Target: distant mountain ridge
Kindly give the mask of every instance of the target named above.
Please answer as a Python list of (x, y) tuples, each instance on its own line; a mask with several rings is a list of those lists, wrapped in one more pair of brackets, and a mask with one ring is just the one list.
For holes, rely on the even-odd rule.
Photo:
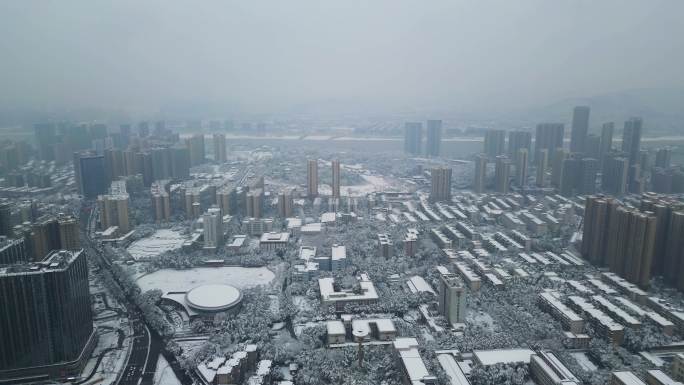
[(644, 120), (644, 128), (647, 133), (671, 133), (684, 134), (684, 87), (680, 88), (660, 88), (636, 89), (604, 94), (585, 98), (568, 98), (549, 105), (533, 108), (513, 114), (517, 118), (524, 120), (570, 122), (572, 114), (572, 110), (575, 106), (586, 105), (591, 107), (590, 126), (592, 131), (600, 130), (601, 125), (605, 122), (612, 121), (616, 122), (616, 129), (621, 129), (623, 121), (633, 116), (641, 116)]

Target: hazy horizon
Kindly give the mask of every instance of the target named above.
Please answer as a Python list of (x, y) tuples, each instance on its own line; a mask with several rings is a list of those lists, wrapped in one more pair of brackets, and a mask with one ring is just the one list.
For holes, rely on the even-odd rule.
[(681, 69), (684, 62), (684, 23), (679, 19), (684, 12), (684, 1), (515, 1), (458, 2), (452, 1), (301, 2), (203, 2), (198, 4), (162, 1), (139, 2), (127, 1), (108, 2), (84, 1), (0, 2), (0, 23), (6, 28), (0, 39), (4, 59), (0, 63), (0, 106), (44, 110), (95, 108), (125, 111), (132, 116), (150, 114), (176, 107), (200, 106), (231, 113), (287, 113), (333, 105), (378, 112), (445, 111), (482, 114), (548, 105), (564, 99), (588, 97), (634, 89), (684, 87)]

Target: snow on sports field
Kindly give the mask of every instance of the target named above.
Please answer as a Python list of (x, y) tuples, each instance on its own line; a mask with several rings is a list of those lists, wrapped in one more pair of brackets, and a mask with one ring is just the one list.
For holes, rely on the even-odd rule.
[(212, 284), (228, 284), (241, 289), (269, 284), (275, 277), (274, 273), (265, 267), (254, 268), (236, 267), (202, 267), (184, 270), (163, 269), (139, 278), (137, 282), (142, 291), (154, 289), (159, 289), (164, 292), (173, 291), (186, 291), (201, 285)]
[(185, 240), (185, 237), (176, 231), (167, 229), (161, 229), (156, 231), (151, 235), (149, 237), (143, 238), (132, 243), (127, 250), (135, 260), (148, 258), (156, 256), (168, 251), (180, 248)]

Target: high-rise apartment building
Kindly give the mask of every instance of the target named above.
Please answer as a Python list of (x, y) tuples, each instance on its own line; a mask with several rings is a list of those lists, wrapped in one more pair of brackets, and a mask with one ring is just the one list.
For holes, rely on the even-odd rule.
[(106, 181), (109, 182), (118, 178), (125, 175), (124, 160), (123, 151), (119, 149), (109, 148), (104, 150), (104, 160), (106, 176)]
[(190, 158), (189, 149), (186, 147), (181, 145), (177, 145), (170, 148), (172, 161), (171, 166), (171, 173), (170, 177), (177, 179), (184, 179), (189, 178), (190, 174)]
[(614, 122), (607, 122), (602, 125), (599, 156), (599, 161), (601, 169), (603, 168), (603, 164), (605, 160), (606, 156), (612, 152), (613, 139), (614, 131)]
[(677, 250), (681, 243), (680, 241), (684, 236), (684, 228), (679, 227), (681, 224), (677, 222), (684, 216), (684, 204), (679, 201), (668, 196), (651, 193), (647, 193), (642, 196), (639, 208), (642, 212), (647, 212), (655, 216), (656, 226), (656, 231), (652, 271), (654, 275), (662, 275), (672, 284), (680, 288), (684, 287), (684, 270), (680, 259), (684, 254), (681, 249)]
[(103, 155), (97, 155), (87, 152), (74, 154), (74, 166), (76, 183), (78, 187), (79, 193), (87, 199), (94, 199), (99, 195), (105, 193), (107, 188), (105, 161)]
[(561, 195), (568, 197), (577, 194), (591, 194), (595, 193), (596, 181), (596, 177), (598, 169), (598, 160), (591, 158), (580, 158), (580, 154), (576, 153), (565, 159), (562, 164), (561, 178), (561, 182), (559, 186), (559, 191)]
[(80, 235), (79, 230), (79, 220), (72, 216), (61, 216), (57, 219), (59, 235), (59, 248), (65, 250), (70, 250), (72, 251), (81, 249)]
[(61, 215), (57, 217), (49, 215), (45, 215), (35, 220), (31, 227), (30, 232), (24, 234), (27, 242), (27, 252), (31, 260), (37, 261), (41, 260), (52, 251), (61, 249), (66, 250), (80, 250), (79, 226), (79, 222), (76, 218), (66, 215)]
[(154, 214), (154, 218), (157, 223), (169, 221), (171, 216), (170, 199), (169, 193), (167, 192), (166, 187), (169, 181), (167, 180), (163, 180), (161, 181), (157, 181), (153, 183), (150, 190), (151, 194), (153, 212)]
[(236, 195), (236, 190), (227, 186), (225, 186), (216, 190), (216, 201), (220, 208), (223, 215), (234, 214), (237, 212)]
[(31, 259), (35, 261), (40, 261), (53, 250), (57, 250), (60, 249), (60, 244), (59, 225), (56, 218), (52, 216), (46, 215), (37, 219), (31, 226), (31, 242), (30, 249), (32, 254)]
[(113, 226), (117, 226), (120, 233), (125, 234), (132, 230), (129, 221), (129, 195), (126, 190), (126, 186), (125, 181), (120, 180), (112, 182), (109, 193), (98, 197), (98, 206), (100, 210), (100, 216), (101, 228), (104, 230)]
[(558, 188), (560, 195), (567, 197), (574, 195), (580, 176), (581, 164), (581, 160), (578, 153), (576, 156), (571, 154), (568, 158), (564, 159), (562, 163), (560, 181)]
[(605, 156), (603, 167), (601, 181), (601, 186), (603, 191), (614, 195), (624, 195), (627, 191), (627, 187), (629, 163), (628, 159), (617, 154), (613, 154)]
[(581, 166), (577, 182), (576, 189), (579, 194), (587, 195), (588, 194), (594, 194), (596, 191), (596, 181), (598, 169), (598, 161), (597, 159), (585, 157), (581, 159)]
[(609, 198), (592, 196), (586, 198), (582, 250), (583, 257), (600, 266), (607, 265), (611, 271), (642, 287), (648, 287), (652, 274), (652, 270), (655, 254), (657, 225), (655, 215), (651, 212), (642, 212), (630, 207), (624, 206)]
[(225, 163), (227, 159), (226, 144), (226, 138), (224, 134), (220, 133), (214, 133), (212, 139), (213, 139), (214, 153), (214, 160), (219, 163)]
[(278, 194), (278, 204), (277, 204), (279, 216), (282, 218), (289, 218), (293, 216), (293, 205), (294, 207), (292, 189), (287, 189), (282, 191)]
[(571, 131), (570, 151), (578, 153), (586, 154), (585, 142), (587, 137), (588, 131), (590, 108), (587, 106), (578, 106), (574, 108), (573, 113)]
[(422, 144), (422, 129), (423, 131), (422, 123), (418, 122), (406, 122), (404, 129), (404, 149), (405, 153), (413, 155), (417, 155), (421, 154)]
[(452, 169), (445, 167), (431, 168), (431, 186), (430, 201), (434, 202), (441, 201), (451, 201), (451, 187)]
[(169, 148), (155, 148), (148, 150), (151, 158), (151, 165), (152, 179), (153, 181), (167, 179), (172, 177), (171, 170), (173, 163), (172, 157), (173, 153)]
[(510, 176), (510, 169), (511, 163), (508, 157), (501, 155), (496, 157), (495, 172), (495, 191), (504, 194), (508, 192)]
[(392, 258), (394, 254), (394, 245), (392, 239), (390, 235), (385, 233), (380, 233), (382, 234), (378, 234), (378, 258), (388, 259)]
[(438, 304), (440, 314), (444, 315), (448, 324), (451, 325), (465, 322), (466, 312), (466, 297), (465, 288), (461, 280), (456, 274), (450, 273), (442, 266), (440, 266), (440, 280)]
[(442, 120), (427, 120), (427, 132), (426, 151), (426, 155), (430, 157), (439, 157), (441, 149), (442, 129)]
[(220, 208), (215, 206), (208, 209), (206, 213), (202, 217), (203, 225), (204, 247), (206, 249), (215, 249), (219, 247), (223, 241), (223, 222)]
[(646, 171), (651, 169), (653, 166), (651, 160), (651, 155), (649, 151), (647, 150), (640, 150), (639, 155), (639, 166), (642, 173), (646, 172)]
[(479, 193), (484, 192), (485, 188), (486, 173), (487, 169), (487, 164), (488, 160), (486, 154), (478, 154), (475, 158), (474, 165), (475, 163), (474, 172), (474, 177), (473, 188), (474, 192)]
[(528, 161), (528, 150), (525, 148), (520, 148), (517, 153), (515, 158), (516, 162), (516, 166), (515, 168), (516, 172), (515, 177), (516, 183), (518, 187), (524, 187), (527, 183)]
[(190, 187), (192, 188), (186, 188), (182, 195), (183, 195), (184, 210), (187, 219), (198, 219), (201, 213), (201, 193), (200, 188)]
[(251, 189), (245, 194), (246, 216), (258, 219), (262, 217), (263, 213), (263, 206), (264, 196), (263, 189), (259, 188)]
[(663, 230), (667, 232), (666, 238), (665, 253), (663, 257), (664, 271), (664, 275), (667, 281), (676, 285), (679, 290), (684, 290), (684, 210), (672, 210), (670, 216), (667, 229)]
[(98, 339), (93, 327), (86, 256), (84, 250), (74, 251), (59, 250), (51, 253), (39, 262), (0, 269), (0, 307), (3, 315), (0, 320), (0, 380), (28, 378), (35, 382), (48, 383), (50, 379), (62, 379), (69, 376), (79, 375)]
[(485, 132), (484, 145), (484, 153), (489, 157), (493, 159), (497, 156), (505, 154), (505, 143), (506, 133), (504, 130), (500, 130), (490, 129)]
[(314, 198), (318, 196), (318, 163), (317, 159), (308, 160), (307, 167), (307, 196), (310, 198)]
[(536, 162), (536, 187), (546, 187), (546, 171), (548, 167), (549, 149), (543, 149), (538, 152)]
[(672, 149), (669, 147), (665, 147), (663, 148), (659, 148), (656, 153), (655, 167), (659, 167), (665, 169), (670, 168), (671, 164)]
[(552, 164), (551, 165), (552, 169), (551, 178), (552, 185), (559, 187), (561, 183), (563, 168), (563, 163), (568, 156), (568, 151), (559, 147), (552, 150), (553, 154)]
[(528, 149), (528, 156), (531, 155), (532, 147), (532, 133), (525, 131), (508, 131), (508, 140), (507, 155), (512, 158), (518, 154), (518, 150), (523, 149)]
[(600, 160), (601, 154), (601, 136), (594, 134), (588, 134), (585, 139), (585, 152), (584, 150), (585, 157), (587, 157), (595, 159)]
[[(521, 182), (521, 177), (526, 180), (527, 176), (527, 170), (530, 159), (532, 149), (531, 145), (532, 139), (532, 133), (525, 131), (510, 131), (508, 134), (508, 146), (506, 154), (513, 161), (516, 166), (516, 185), (521, 186), (518, 182)], [(520, 175), (518, 172), (518, 165), (523, 172), (524, 170), (524, 175)], [(523, 153), (519, 150), (525, 150), (524, 159), (520, 159)]]
[(419, 233), (417, 229), (408, 229), (406, 234), (403, 240), (404, 251), (404, 255), (409, 256), (415, 256), (418, 250), (418, 239)]
[(642, 131), (642, 118), (634, 117), (625, 122), (623, 133), (622, 150), (626, 155), (630, 161), (630, 165), (635, 164), (639, 162), (640, 146)]
[(536, 126), (535, 145), (535, 156), (538, 151), (542, 149), (549, 149), (550, 154), (555, 152), (557, 148), (563, 148), (564, 130), (564, 124), (560, 123), (541, 123)]
[(332, 198), (341, 198), (340, 191), (340, 164), (339, 160), (332, 160), (332, 185), (331, 183), (332, 191)]
[(585, 206), (585, 210), (583, 222), (583, 241), (581, 247), (581, 252), (584, 258), (593, 264), (599, 266), (603, 266), (607, 264), (606, 253), (607, 242), (605, 230), (609, 225), (608, 221), (609, 216), (613, 214), (617, 204), (612, 198), (606, 198), (599, 196), (586, 197)]
[(53, 146), (57, 141), (56, 128), (55, 124), (48, 123), (34, 125), (34, 131), (37, 150), (38, 159), (49, 161), (54, 160), (54, 155)]
[(624, 125), (622, 147), (623, 152), (629, 160), (630, 168), (628, 172), (628, 187), (631, 192), (638, 192), (639, 188), (640, 174), (640, 170), (638, 166), (640, 163), (640, 144), (642, 133), (642, 118), (634, 117), (626, 121)]
[(190, 165), (192, 167), (203, 164), (205, 161), (206, 156), (205, 149), (205, 144), (204, 135), (200, 133), (191, 136), (190, 138), (186, 139), (186, 145), (189, 151), (189, 155)]

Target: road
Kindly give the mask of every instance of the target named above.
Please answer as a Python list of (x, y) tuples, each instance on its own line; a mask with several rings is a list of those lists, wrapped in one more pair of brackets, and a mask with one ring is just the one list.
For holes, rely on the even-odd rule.
[(146, 326), (138, 320), (132, 320), (133, 330), (134, 330), (133, 343), (129, 358), (118, 383), (120, 385), (138, 385), (141, 378), (147, 362), (150, 350), (150, 334)]
[[(150, 329), (142, 317), (140, 311), (130, 297), (121, 303), (126, 307), (134, 333), (133, 338), (133, 344), (128, 360), (117, 385), (153, 385), (158, 357), (160, 353), (164, 355), (179, 381), (184, 385), (191, 385), (195, 383), (180, 366), (173, 355), (165, 350), (163, 339), (155, 332)], [(93, 257), (90, 261), (96, 263), (103, 269), (110, 269), (112, 265), (111, 261), (103, 255), (101, 250), (90, 237), (91, 230), (96, 229), (94, 210), (90, 212), (81, 210), (81, 219), (83, 234), (83, 247), (87, 250), (87, 255)], [(116, 278), (113, 273), (116, 283), (121, 285)]]

